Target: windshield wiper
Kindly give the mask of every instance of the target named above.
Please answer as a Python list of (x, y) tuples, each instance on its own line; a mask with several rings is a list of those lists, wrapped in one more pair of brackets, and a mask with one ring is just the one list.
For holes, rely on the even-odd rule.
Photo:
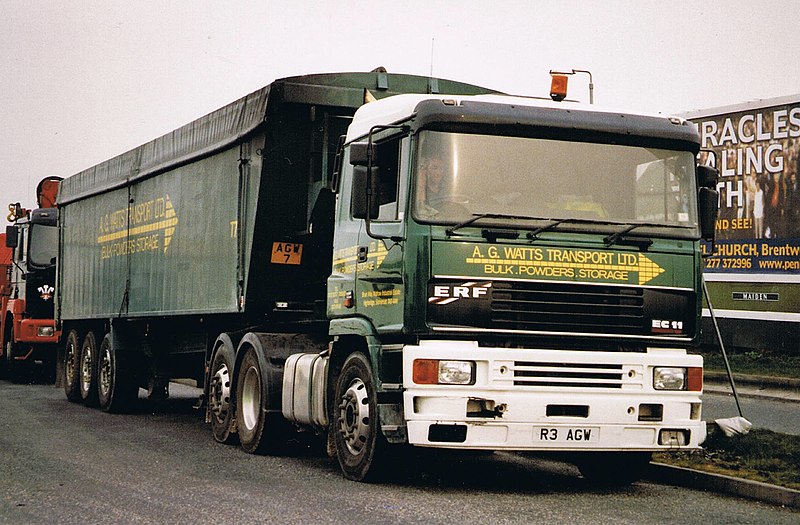
[(631, 244), (645, 248), (649, 247), (653, 241), (649, 238), (630, 239), (623, 237), (628, 233), (638, 228), (645, 226), (653, 226), (649, 224), (641, 223), (639, 224), (630, 224), (621, 230), (604, 237), (603, 242), (608, 246), (610, 246), (621, 242), (625, 244)]
[(559, 225), (566, 222), (575, 223), (597, 223), (598, 221), (592, 219), (570, 218), (561, 218), (559, 219), (552, 219), (550, 223), (546, 224), (527, 233), (526, 237), (532, 241), (537, 240), (540, 233), (552, 230)]
[(563, 218), (561, 219), (556, 219), (551, 222), (533, 230), (527, 233), (526, 236), (529, 240), (536, 240), (539, 234), (552, 229), (566, 221), (571, 220), (567, 218)]
[[(472, 224), (482, 219), (507, 219), (530, 220), (542, 220), (542, 217), (519, 215), (487, 213), (473, 214), (473, 216), (445, 230), (445, 233), (449, 236), (453, 235), (456, 231)], [(653, 224), (643, 223), (630, 224), (621, 230), (607, 236), (603, 239), (604, 243), (610, 246), (621, 241), (625, 243), (640, 245), (645, 248), (652, 244), (652, 240), (648, 238), (633, 239), (625, 238), (625, 235), (635, 229), (644, 226), (658, 226)], [(552, 221), (529, 232), (525, 235), (530, 241), (537, 240), (541, 233), (552, 230), (564, 223), (578, 223), (593, 224), (599, 222), (593, 219), (573, 218), (549, 219)]]
[(470, 225), (477, 221), (485, 218), (500, 219), (509, 219), (532, 220), (540, 219), (538, 217), (504, 214), (482, 213), (484, 214), (475, 214), (470, 218), (447, 229), (445, 233), (449, 236), (453, 235), (457, 230)]

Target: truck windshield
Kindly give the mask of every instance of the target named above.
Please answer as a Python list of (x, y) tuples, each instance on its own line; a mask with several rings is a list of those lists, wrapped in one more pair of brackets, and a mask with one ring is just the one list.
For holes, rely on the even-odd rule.
[(49, 226), (38, 224), (32, 224), (29, 233), (29, 246), (28, 259), (29, 265), (42, 268), (54, 264), (58, 249), (58, 228), (55, 226)]
[(496, 214), (554, 219), (577, 218), (584, 225), (594, 220), (605, 223), (643, 223), (697, 229), (697, 216), (694, 156), (691, 152), (609, 144), (500, 136), (423, 131), (419, 138), (416, 185), (413, 213), (416, 219), (425, 222), (448, 224), (464, 221), (478, 214)]

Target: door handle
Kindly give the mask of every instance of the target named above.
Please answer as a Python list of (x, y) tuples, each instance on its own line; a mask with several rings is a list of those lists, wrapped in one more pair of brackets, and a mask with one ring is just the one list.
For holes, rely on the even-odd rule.
[(358, 246), (357, 257), (357, 261), (360, 262), (366, 262), (368, 257), (368, 246), (362, 245), (363, 246)]

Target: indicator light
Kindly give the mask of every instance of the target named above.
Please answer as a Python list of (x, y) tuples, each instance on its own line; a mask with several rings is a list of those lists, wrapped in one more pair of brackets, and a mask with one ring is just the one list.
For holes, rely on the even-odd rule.
[(413, 363), (412, 379), (415, 384), (437, 384), (470, 385), (475, 383), (475, 363), (471, 361), (437, 360), (432, 359), (415, 359)]

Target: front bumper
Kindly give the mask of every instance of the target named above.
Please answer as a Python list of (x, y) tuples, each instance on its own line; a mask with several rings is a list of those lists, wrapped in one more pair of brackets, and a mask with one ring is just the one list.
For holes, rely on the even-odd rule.
[[(652, 367), (657, 366), (702, 367), (702, 357), (686, 354), (682, 349), (652, 349), (646, 353), (631, 353), (478, 347), (477, 343), (456, 341), (423, 341), (417, 346), (405, 346), (403, 357), (404, 415), (409, 443), (421, 446), (473, 449), (588, 451), (649, 451), (698, 448), (706, 437), (706, 425), (701, 419), (701, 391), (658, 391), (652, 388)], [(475, 361), (475, 383), (471, 385), (420, 385), (412, 383), (412, 368), (414, 359), (466, 360)]]
[(50, 319), (24, 319), (19, 322), (19, 328), (16, 334), (17, 342), (21, 343), (40, 344), (53, 344), (58, 343), (60, 335), (60, 331), (56, 330), (54, 320)]

